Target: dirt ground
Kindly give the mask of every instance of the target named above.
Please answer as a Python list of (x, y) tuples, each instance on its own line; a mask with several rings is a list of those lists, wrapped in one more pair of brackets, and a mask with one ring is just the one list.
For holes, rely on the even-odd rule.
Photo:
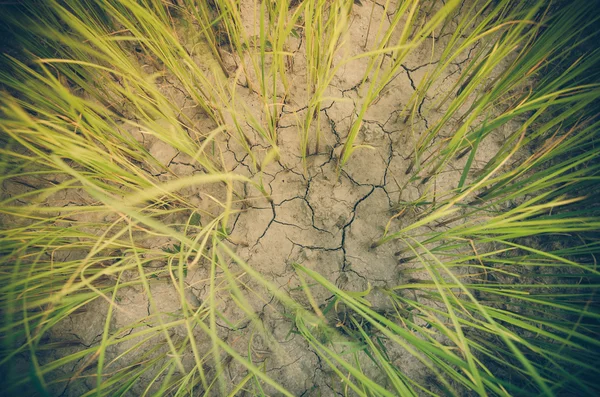
[[(368, 112), (356, 141), (373, 147), (358, 150), (339, 174), (337, 166), (341, 148), (364, 97), (364, 88), (360, 83), (368, 60), (359, 60), (343, 67), (333, 80), (325, 96), (340, 99), (323, 101), (319, 111), (321, 142), (318, 153), (312, 137), (305, 173), (300, 154), (300, 131), (298, 124), (306, 110), (306, 63), (303, 37), (290, 39), (288, 51), (295, 53), (290, 63), (291, 91), (289, 97), (282, 98), (277, 130), (281, 158), (260, 172), (255, 172), (251, 160), (235, 136), (224, 134), (217, 140), (228, 170), (262, 182), (272, 198), (270, 202), (245, 185), (237, 186), (236, 214), (230, 220), (230, 245), (243, 260), (298, 301), (310, 306), (292, 264), (298, 263), (316, 270), (343, 290), (358, 291), (374, 288), (369, 298), (375, 310), (384, 313), (392, 308), (376, 287), (393, 287), (416, 275), (405, 271), (415, 266), (402, 260), (405, 254), (395, 255), (404, 248), (400, 241), (392, 241), (376, 248), (370, 247), (381, 236), (390, 218), (399, 212), (398, 202), (413, 203), (457, 186), (466, 158), (455, 160), (442, 176), (423, 183), (419, 180), (409, 181), (407, 175), (417, 138), (438, 120), (444, 109), (433, 110), (433, 104), (453, 88), (472, 52), (466, 50), (460, 61), (447, 68), (436, 85), (423, 96), (415, 118), (406, 120), (400, 114), (423, 78), (435, 66), (444, 47), (445, 35), (426, 40), (403, 61), (402, 68)], [(233, 298), (224, 274), (218, 270), (217, 308), (224, 315), (216, 320), (219, 338), (246, 357), (250, 346), (252, 362), (265, 366), (265, 372), (296, 396), (345, 395), (339, 379), (309, 346), (304, 338), (297, 334), (285, 308), (263, 287), (246, 275), (237, 273), (246, 304), (256, 312), (264, 330), (242, 310)], [(122, 309), (112, 311), (111, 330), (124, 330), (116, 337), (125, 340), (107, 350), (105, 373), (110, 372), (136, 361), (156, 344), (150, 339), (145, 350), (127, 351), (142, 339), (132, 336), (158, 324), (158, 315), (147, 321), (148, 316), (159, 312), (165, 320), (181, 312), (180, 299), (171, 279), (158, 279), (151, 284), (152, 303), (142, 286), (121, 288), (116, 299)], [(108, 306), (106, 300), (96, 299), (83, 310), (73, 314), (52, 329), (48, 340), (78, 342), (54, 350), (41, 360), (50, 361), (74, 352), (82, 346), (95, 346), (102, 338)], [(132, 129), (130, 133), (160, 162), (173, 172), (156, 175), (163, 180), (200, 173), (201, 169), (192, 159), (151, 135)], [(364, 0), (353, 7), (349, 29), (337, 54), (337, 61), (363, 52), (365, 41), (372, 46), (374, 34), (366, 38), (372, 4)], [(95, 368), (84, 368), (86, 357), (61, 369), (65, 376), (78, 372), (84, 377), (52, 385), (51, 394), (58, 396), (79, 396), (96, 386)], [(180, 106), (182, 113), (204, 131), (215, 127), (184, 93), (175, 80), (165, 78), (160, 83), (162, 92)], [(189, 269), (185, 278), (187, 301), (195, 308), (208, 301), (209, 266), (202, 262)], [(220, 208), (209, 197), (223, 199), (224, 191), (218, 187), (199, 186), (182, 192), (205, 214), (203, 222), (218, 214)], [(393, 362), (410, 378), (428, 384), (427, 371), (418, 360), (392, 343), (385, 341)], [(258, 96), (240, 80), (236, 96), (258, 120), (264, 121)], [(480, 144), (473, 167), (474, 171), (495, 153), (503, 139), (504, 129)], [(127, 394), (133, 396), (142, 395), (156, 377), (158, 383), (166, 376), (159, 360)], [(228, 388), (240, 382), (247, 372), (236, 360), (225, 360), (223, 365)], [(391, 221), (390, 230), (397, 230), (419, 218), (419, 207), (407, 205), (403, 215)], [(258, 157), (262, 158), (269, 148), (248, 123), (244, 128)], [(362, 369), (375, 380), (384, 381), (384, 377), (365, 355), (361, 360)], [(205, 352), (211, 350), (211, 341), (200, 329), (194, 329), (198, 350)], [(315, 287), (313, 291), (315, 301), (323, 308), (329, 303), (332, 294)], [(150, 238), (145, 241), (149, 248), (162, 249), (173, 242), (162, 238)], [(224, 59), (232, 77), (240, 64), (223, 48)], [(389, 20), (381, 4), (375, 4), (373, 21)], [(187, 330), (182, 326), (168, 331), (174, 340), (186, 338)], [(194, 365), (192, 350), (182, 353), (184, 369)], [(333, 324), (343, 321), (343, 312), (327, 314)], [(245, 1), (243, 15), (252, 15), (252, 1)], [(197, 60), (204, 68), (212, 67), (205, 54)], [(253, 31), (254, 20), (247, 18), (247, 30)], [(441, 136), (452, 134), (452, 121)], [(71, 260), (86, 253), (73, 251)], [(64, 197), (63, 201), (74, 201), (78, 197)], [(278, 395), (266, 386), (267, 395)], [(157, 267), (168, 265), (158, 260)], [(126, 276), (135, 279), (136, 271)], [(169, 350), (165, 345), (156, 352)], [(149, 74), (154, 67), (147, 65)]]

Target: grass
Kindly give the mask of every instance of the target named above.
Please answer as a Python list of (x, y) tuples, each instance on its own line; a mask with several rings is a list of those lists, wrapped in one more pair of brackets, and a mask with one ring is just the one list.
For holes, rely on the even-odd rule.
[[(297, 336), (319, 365), (323, 379), (304, 392), (367, 396), (416, 395), (597, 395), (599, 317), (597, 291), (599, 284), (598, 142), (599, 53), (596, 47), (597, 3), (582, 1), (365, 1), (132, 1), (63, 1), (0, 5), (2, 37), (7, 37), (0, 63), (0, 162), (3, 191), (0, 198), (1, 382), (6, 395), (293, 395), (300, 392), (272, 369), (277, 357), (290, 356), (288, 341)], [(309, 180), (318, 167), (312, 160), (328, 152), (340, 179), (353, 164), (369, 159), (377, 145), (361, 138), (370, 113), (404, 73), (415, 89), (389, 118), (402, 126), (399, 135), (413, 140), (403, 177), (395, 176), (399, 199), (390, 205), (390, 220), (366, 250), (387, 255), (386, 247), (396, 247), (401, 275), (361, 290), (345, 290), (317, 265), (293, 262), (287, 286), (249, 264), (238, 251), (245, 246), (232, 231), (240, 214), (262, 207), (276, 212), (278, 192), (270, 189), (271, 168), (278, 165)], [(83, 313), (96, 333), (92, 340), (81, 340), (67, 325)], [(353, 107), (344, 132), (329, 116), (326, 110), (338, 103)], [(350, 96), (337, 96), (335, 84), (350, 69), (360, 72)], [(360, 5), (365, 8), (364, 43), (349, 43)], [(191, 275), (199, 274), (204, 301), (191, 299)], [(283, 339), (268, 321), (283, 318), (287, 335)], [(412, 55), (425, 59), (422, 69), (405, 66)], [(148, 305), (142, 317), (135, 313), (137, 295)], [(179, 166), (194, 169), (183, 176), (171, 167), (180, 155)], [(168, 159), (146, 142), (173, 149)], [(170, 307), (161, 293), (167, 287), (178, 306)], [(401, 199), (410, 188), (420, 190), (417, 200)], [(331, 126), (336, 143), (328, 148), (324, 142)], [(501, 143), (487, 146), (500, 135)]]

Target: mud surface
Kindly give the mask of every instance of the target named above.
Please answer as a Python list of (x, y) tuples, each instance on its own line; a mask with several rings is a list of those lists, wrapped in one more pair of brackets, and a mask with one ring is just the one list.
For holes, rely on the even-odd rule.
[[(384, 313), (391, 308), (376, 287), (394, 287), (416, 274), (405, 275), (412, 265), (404, 260), (402, 241), (394, 241), (372, 248), (388, 226), (392, 232), (420, 218), (418, 202), (430, 200), (436, 192), (447, 191), (458, 184), (466, 158), (454, 160), (441, 177), (424, 180), (428, 171), (410, 181), (407, 176), (417, 139), (444, 114), (433, 106), (455, 86), (472, 51), (466, 50), (461, 61), (449, 66), (433, 88), (420, 95), (421, 101), (415, 116), (407, 119), (402, 111), (426, 74), (432, 70), (444, 48), (445, 36), (427, 39), (406, 57), (401, 69), (367, 113), (356, 142), (371, 146), (358, 150), (340, 171), (338, 167), (340, 151), (364, 98), (365, 88), (360, 83), (368, 61), (360, 59), (341, 68), (325, 95), (336, 100), (326, 100), (320, 106), (314, 128), (320, 130), (319, 148), (312, 135), (305, 169), (300, 154), (300, 130), (298, 123), (306, 111), (306, 74), (305, 43), (302, 37), (290, 40), (288, 51), (295, 52), (290, 64), (290, 96), (282, 98), (276, 126), (281, 157), (260, 171), (245, 150), (238, 136), (224, 133), (216, 140), (226, 170), (243, 175), (264, 186), (272, 202), (246, 184), (237, 184), (228, 242), (240, 258), (297, 301), (311, 308), (293, 264), (297, 263), (313, 269), (343, 290), (355, 292), (374, 289), (369, 298), (375, 310)], [(296, 331), (287, 311), (266, 288), (232, 265), (229, 276), (217, 268), (214, 304), (220, 314), (215, 320), (217, 335), (233, 349), (248, 358), (296, 396), (343, 395), (345, 391), (337, 376)], [(105, 374), (141, 360), (151, 360), (151, 351), (168, 352), (169, 348), (150, 339), (133, 351), (128, 350), (146, 338), (144, 331), (176, 318), (183, 309), (174, 278), (151, 279), (150, 294), (141, 285), (119, 288), (116, 299), (118, 308), (112, 311), (109, 327), (122, 342), (109, 348), (105, 355)], [(50, 340), (72, 342), (46, 354), (44, 360), (50, 361), (101, 342), (109, 304), (106, 299), (96, 299), (52, 329)], [(203, 173), (203, 168), (171, 145), (134, 128), (129, 131), (167, 171), (149, 167), (143, 171), (163, 181)], [(374, 39), (366, 37), (371, 13), (371, 3), (363, 0), (363, 6), (354, 5), (350, 25), (337, 56), (339, 60), (364, 52), (363, 44)], [(198, 208), (203, 226), (218, 216), (227, 197), (222, 186), (187, 187), (181, 194)], [(185, 296), (190, 308), (201, 308), (210, 303), (210, 265), (203, 260), (188, 269), (184, 278)], [(65, 375), (79, 374), (78, 378), (52, 385), (53, 395), (78, 396), (96, 386), (95, 369), (86, 367), (89, 356), (61, 369)], [(181, 108), (182, 116), (193, 122), (198, 131), (206, 132), (216, 127), (189, 99), (176, 81), (166, 78), (160, 81), (160, 90)], [(426, 372), (421, 362), (396, 345), (385, 340), (391, 361), (410, 377), (427, 385)], [(221, 369), (210, 367), (212, 360), (207, 361), (206, 375), (224, 371), (225, 390), (240, 382), (248, 372), (237, 361), (224, 358)], [(168, 374), (157, 360), (152, 370), (143, 374), (127, 395), (137, 396), (156, 388)], [(236, 86), (237, 99), (259, 121), (266, 122), (256, 93), (242, 80)], [(473, 172), (496, 152), (503, 139), (501, 131), (480, 144), (473, 166)], [(270, 147), (248, 123), (243, 127), (257, 159), (264, 158)], [(192, 329), (198, 351), (203, 355), (211, 349), (212, 341), (202, 329)], [(174, 245), (170, 239), (148, 237), (143, 244), (160, 254)], [(364, 354), (360, 360), (364, 373), (385, 384), (384, 375)], [(181, 353), (183, 367), (176, 369), (174, 376), (183, 375), (194, 363), (194, 352), (189, 348)], [(313, 287), (313, 298), (322, 309), (328, 305), (332, 295), (322, 288)], [(164, 331), (172, 340), (182, 340), (190, 335), (184, 324)], [(224, 51), (224, 57), (231, 76), (235, 76), (241, 61)], [(71, 192), (53, 205), (82, 204), (83, 200)], [(330, 324), (344, 323), (344, 312), (342, 308), (328, 312)], [(373, 7), (373, 21), (388, 20), (380, 3)], [(236, 277), (241, 289), (232, 292), (227, 277)], [(138, 272), (134, 268), (123, 276), (135, 281)], [(164, 222), (186, 222), (175, 214)], [(242, 3), (249, 9), (243, 15), (253, 15), (251, 1)], [(160, 259), (151, 264), (157, 268), (169, 266)], [(440, 136), (452, 134), (452, 121)], [(210, 68), (210, 62), (197, 58), (203, 67)], [(74, 251), (71, 261), (86, 254)], [(256, 314), (250, 317), (242, 308), (250, 309)], [(252, 32), (253, 20), (244, 21)], [(268, 385), (264, 392), (277, 395)], [(146, 65), (150, 74), (155, 66)]]

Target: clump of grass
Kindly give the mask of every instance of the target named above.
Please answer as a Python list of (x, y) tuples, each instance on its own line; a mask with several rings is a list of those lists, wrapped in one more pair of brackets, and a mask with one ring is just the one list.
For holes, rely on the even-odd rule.
[[(444, 3), (411, 1), (371, 3), (371, 15), (380, 6), (388, 20), (370, 20), (364, 50), (357, 55), (340, 57), (352, 19), (354, 1), (322, 0), (241, 2), (226, 0), (207, 2), (146, 0), (88, 1), (1, 5), (6, 35), (12, 39), (0, 62), (0, 126), (2, 182), (7, 191), (1, 198), (0, 273), (3, 388), (8, 394), (59, 394), (88, 380), (86, 395), (124, 395), (139, 390), (152, 395), (214, 394), (293, 395), (253, 356), (254, 335), (262, 335), (272, 352), (286, 352), (265, 325), (255, 301), (286, 314), (292, 334), (300, 335), (335, 379), (330, 387), (348, 395), (517, 395), (597, 395), (598, 321), (598, 177), (598, 50), (588, 50), (597, 35), (591, 31), (599, 17), (592, 3), (578, 2), (448, 1)], [(283, 107), (300, 84), (306, 89), (306, 105), (293, 111), (298, 123), (298, 152), (307, 176), (311, 144), (321, 152), (321, 104), (331, 100), (326, 91), (343, 66), (364, 65), (350, 128), (340, 142), (339, 167), (344, 167), (368, 145), (357, 141), (367, 112), (400, 72), (409, 72), (403, 62), (411, 52), (427, 43), (446, 46), (397, 115), (417, 138), (404, 185), (423, 186), (425, 192), (417, 203), (398, 202), (394, 215), (371, 250), (396, 240), (402, 242), (403, 283), (359, 291), (344, 291), (327, 276), (299, 263), (293, 266), (307, 301), (293, 297), (252, 267), (231, 248), (230, 219), (243, 208), (249, 192), (275, 210), (262, 178), (264, 170), (280, 159), (279, 123)], [(52, 340), (53, 330), (94, 305), (104, 308), (97, 339), (90, 343)], [(140, 143), (149, 136), (185, 155), (195, 175), (177, 176), (163, 159)], [(134, 288), (147, 298), (148, 314), (125, 325), (114, 323), (115, 312), (129, 313), (120, 299)], [(475, 168), (479, 146), (506, 125), (518, 125), (485, 163)], [(189, 271), (205, 269), (206, 301), (190, 302), (185, 281)], [(448, 70), (467, 53), (457, 81), (446, 93), (423, 105)], [(170, 80), (211, 127), (202, 126), (159, 86)], [(239, 145), (249, 158), (250, 175), (235, 171), (224, 157), (230, 141)], [(299, 49), (306, 58), (306, 78), (298, 83), (288, 65), (293, 40), (302, 40)], [(426, 381), (409, 377), (392, 352), (413, 356), (431, 377)], [(181, 306), (176, 312), (165, 312), (153, 294), (160, 285), (171, 285)], [(240, 349), (224, 337), (217, 319), (235, 330), (248, 328), (247, 349)], [(411, 205), (424, 208), (415, 221), (398, 228), (394, 225)], [(445, 171), (458, 173), (457, 185), (443, 191), (435, 190)], [(200, 207), (185, 190), (198, 187), (212, 209)], [(234, 362), (241, 374), (236, 385), (227, 385), (224, 374)], [(226, 297), (239, 319), (231, 324), (218, 302)], [(379, 294), (392, 309), (378, 312), (370, 302)], [(184, 24), (198, 29), (190, 44), (181, 31)], [(416, 121), (425, 111), (429, 124), (415, 132)], [(315, 289), (329, 293), (329, 302), (317, 301)], [(244, 25), (252, 8), (254, 32)], [(150, 239), (163, 239), (160, 249), (145, 243)]]

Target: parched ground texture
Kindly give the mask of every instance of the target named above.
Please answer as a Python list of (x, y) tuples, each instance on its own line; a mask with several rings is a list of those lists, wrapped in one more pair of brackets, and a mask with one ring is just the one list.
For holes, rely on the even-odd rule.
[[(318, 120), (321, 140), (318, 151), (311, 137), (305, 172), (300, 154), (300, 135), (298, 124), (306, 112), (306, 63), (303, 37), (290, 38), (288, 51), (294, 52), (287, 70), (292, 88), (288, 97), (281, 99), (277, 129), (280, 158), (259, 172), (235, 136), (223, 134), (216, 139), (228, 172), (238, 173), (264, 185), (272, 200), (268, 201), (249, 186), (238, 184), (228, 242), (241, 259), (300, 303), (310, 306), (293, 264), (298, 263), (317, 271), (344, 291), (361, 291), (374, 288), (369, 298), (375, 310), (384, 313), (391, 308), (384, 297), (378, 294), (377, 287), (393, 287), (406, 281), (405, 271), (413, 266), (397, 254), (404, 248), (401, 242), (392, 241), (376, 248), (371, 245), (381, 237), (387, 224), (393, 231), (419, 218), (419, 205), (399, 207), (399, 203), (414, 203), (455, 187), (461, 175), (466, 158), (454, 160), (451, 169), (424, 183), (422, 179), (408, 180), (415, 143), (419, 136), (443, 114), (445, 108), (434, 110), (432, 105), (454, 87), (471, 55), (471, 50), (465, 52), (423, 97), (414, 118), (406, 119), (400, 114), (423, 78), (436, 64), (444, 47), (445, 35), (426, 40), (405, 59), (399, 72), (368, 111), (356, 142), (372, 147), (359, 149), (342, 169), (337, 169), (340, 151), (363, 98), (365, 88), (360, 85), (367, 63), (366, 58), (347, 64), (335, 76), (325, 96), (340, 99), (324, 101), (320, 107)], [(250, 349), (252, 361), (293, 394), (298, 396), (343, 395), (338, 376), (320, 359), (302, 336), (297, 334), (285, 308), (262, 286), (246, 275), (237, 272), (245, 301), (257, 314), (266, 330), (262, 333), (235, 301), (221, 271), (217, 269), (217, 308), (222, 315), (216, 319), (219, 338), (246, 357)], [(113, 311), (110, 326), (112, 330), (129, 329), (117, 338), (127, 338), (107, 351), (105, 372), (110, 372), (136, 361), (155, 344), (151, 341), (134, 352), (127, 351), (142, 339), (126, 339), (147, 327), (158, 326), (155, 313), (171, 318), (181, 312), (181, 301), (171, 278), (151, 280), (151, 300), (142, 286), (120, 288), (116, 300), (120, 309)], [(76, 351), (81, 346), (94, 346), (101, 342), (109, 302), (97, 299), (53, 328), (48, 340), (77, 342), (54, 349), (43, 360), (51, 361)], [(131, 133), (167, 171), (146, 167), (144, 171), (162, 181), (202, 173), (202, 168), (189, 157), (151, 134), (131, 128)], [(364, 52), (364, 44), (373, 45), (374, 33), (367, 38), (372, 3), (363, 1), (353, 7), (348, 30), (336, 55), (336, 62)], [(185, 93), (176, 80), (166, 77), (159, 80), (160, 90), (181, 108), (182, 116), (194, 121), (197, 131), (207, 132), (216, 127)], [(86, 357), (61, 369), (66, 379), (73, 374), (80, 374), (78, 378), (52, 385), (52, 394), (63, 396), (79, 396), (96, 386), (95, 368), (86, 368)], [(181, 193), (203, 213), (201, 222), (205, 224), (218, 215), (221, 208), (215, 201), (226, 201), (226, 190), (217, 184), (185, 188)], [(185, 279), (186, 297), (191, 307), (200, 307), (208, 301), (210, 268), (202, 262), (188, 269)], [(392, 362), (409, 376), (427, 384), (427, 372), (421, 363), (401, 348), (389, 342), (388, 350)], [(265, 121), (258, 96), (242, 78), (237, 85), (236, 97), (256, 119)], [(504, 137), (502, 128), (481, 144), (473, 164), (473, 171), (495, 154)], [(241, 381), (248, 371), (235, 360), (224, 360), (223, 367), (227, 390)], [(141, 395), (156, 376), (159, 382), (165, 375), (158, 361), (130, 391), (129, 395)], [(250, 124), (243, 126), (258, 159), (264, 157), (269, 148)], [(67, 191), (62, 196), (49, 198), (54, 206), (85, 204), (84, 198), (75, 191)], [(143, 240), (146, 248), (160, 252), (172, 248), (174, 242), (165, 237)], [(384, 377), (365, 355), (361, 360), (364, 371), (377, 381), (385, 382)], [(235, 76), (241, 62), (222, 48), (222, 53), (231, 77)], [(314, 287), (314, 300), (324, 309), (332, 296), (325, 289)], [(211, 350), (211, 340), (200, 330), (195, 329), (198, 349), (204, 352)], [(372, 21), (388, 21), (382, 4), (375, 3)], [(332, 325), (344, 321), (343, 309), (330, 311), (328, 317)], [(186, 338), (187, 330), (182, 326), (169, 330), (171, 338)], [(193, 351), (182, 352), (184, 368), (194, 365)], [(244, 1), (242, 16), (254, 16), (252, 1)], [(185, 224), (186, 217), (174, 214), (164, 223)], [(211, 63), (205, 52), (195, 56), (202, 68)], [(250, 17), (245, 22), (248, 31), (254, 31), (255, 21)], [(73, 251), (68, 258), (84, 257), (87, 253)], [(440, 138), (452, 135), (452, 121)], [(151, 264), (157, 268), (166, 267), (166, 263), (157, 260)], [(149, 62), (144, 65), (151, 74), (156, 68)], [(13, 195), (15, 186), (4, 186)], [(136, 271), (126, 276), (135, 279)], [(217, 369), (206, 367), (207, 374)], [(404, 214), (389, 221), (402, 210)], [(169, 350), (163, 345), (158, 351)]]

